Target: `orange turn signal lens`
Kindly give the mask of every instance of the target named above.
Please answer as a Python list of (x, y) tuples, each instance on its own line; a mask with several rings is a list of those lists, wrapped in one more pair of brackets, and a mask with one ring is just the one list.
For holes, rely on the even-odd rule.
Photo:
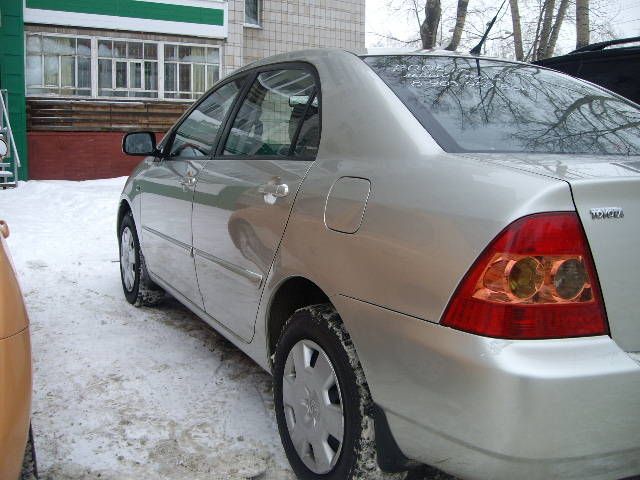
[(570, 302), (584, 302), (592, 300), (589, 280), (583, 260), (580, 256), (563, 255), (559, 256), (550, 255), (544, 256), (526, 256), (507, 253), (500, 253), (495, 255), (478, 281), (473, 296), (475, 298), (500, 303), (539, 304)]

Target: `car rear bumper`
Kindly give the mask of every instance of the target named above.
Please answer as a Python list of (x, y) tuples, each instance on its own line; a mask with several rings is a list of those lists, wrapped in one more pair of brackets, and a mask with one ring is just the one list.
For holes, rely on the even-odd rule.
[(0, 479), (15, 479), (19, 478), (24, 453), (27, 440), (30, 421), (32, 381), (30, 339), (29, 330), (28, 328), (13, 336), (0, 340)]
[(633, 356), (623, 351), (608, 337), (599, 337), (537, 341), (506, 341), (475, 336), (394, 312), (371, 304), (340, 296), (335, 301), (354, 342), (375, 402), (385, 411), (392, 435), (405, 456), (467, 479), (544, 479), (561, 478), (618, 479), (640, 474), (640, 365)]

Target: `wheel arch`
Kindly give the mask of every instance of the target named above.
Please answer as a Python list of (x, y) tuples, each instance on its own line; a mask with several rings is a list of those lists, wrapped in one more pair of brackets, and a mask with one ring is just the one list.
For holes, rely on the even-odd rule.
[(270, 366), (271, 364), (271, 358), (274, 352), (283, 328), (287, 321), (296, 310), (307, 306), (324, 303), (329, 303), (336, 307), (331, 301), (329, 297), (316, 283), (302, 276), (294, 276), (288, 278), (282, 282), (272, 294), (268, 309), (266, 327), (267, 355)]
[(118, 210), (116, 228), (117, 226), (117, 232), (119, 233), (120, 226), (123, 219), (125, 215), (129, 212), (133, 214), (133, 211), (127, 199), (122, 199), (120, 202)]

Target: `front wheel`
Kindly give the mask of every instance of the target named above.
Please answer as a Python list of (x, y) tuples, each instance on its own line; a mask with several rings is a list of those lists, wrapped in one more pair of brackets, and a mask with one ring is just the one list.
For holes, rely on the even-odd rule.
[(151, 306), (155, 305), (161, 301), (164, 295), (163, 291), (149, 278), (144, 261), (133, 217), (129, 211), (124, 217), (120, 225), (119, 233), (120, 268), (122, 285), (125, 297), (128, 302), (136, 306)]
[(397, 474), (384, 474), (377, 465), (373, 420), (367, 413), (371, 411), (372, 401), (363, 371), (350, 338), (334, 308), (330, 305), (323, 304), (307, 307), (296, 311), (286, 324), (277, 345), (274, 360), (274, 400), (279, 431), (286, 454), (295, 473), (301, 480), (340, 480), (402, 478)]

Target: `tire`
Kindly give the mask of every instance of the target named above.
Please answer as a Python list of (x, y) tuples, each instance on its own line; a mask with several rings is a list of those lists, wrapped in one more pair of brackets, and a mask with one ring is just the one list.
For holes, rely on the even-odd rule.
[(164, 292), (149, 277), (141, 250), (134, 220), (130, 211), (124, 217), (118, 230), (119, 236), (120, 271), (123, 290), (125, 297), (129, 303), (135, 306), (153, 306), (158, 304), (164, 297)]
[[(403, 478), (405, 474), (388, 474), (381, 471), (377, 463), (374, 422), (370, 414), (373, 403), (363, 371), (350, 338), (337, 313), (331, 305), (321, 304), (300, 309), (288, 320), (278, 341), (274, 358), (274, 399), (278, 428), (286, 455), (297, 477), (302, 480), (355, 480), (396, 479)], [(342, 430), (339, 420), (342, 416)]]
[(38, 478), (36, 455), (32, 429), (30, 425), (28, 439), (23, 459), (23, 464), (21, 473), (20, 480), (37, 480)]

